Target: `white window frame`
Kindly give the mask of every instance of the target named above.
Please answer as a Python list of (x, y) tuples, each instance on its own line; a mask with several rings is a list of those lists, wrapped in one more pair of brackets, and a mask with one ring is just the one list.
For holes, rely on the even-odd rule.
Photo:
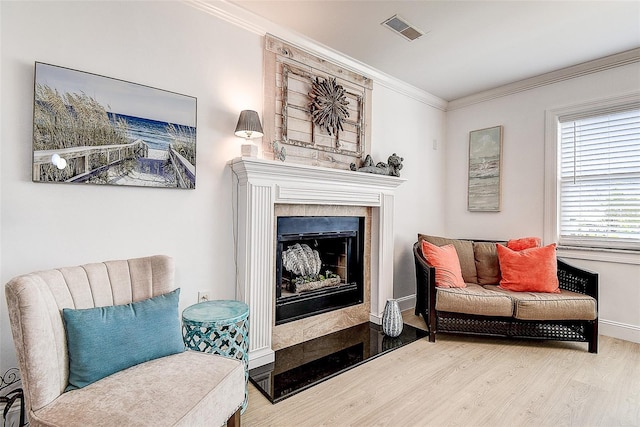
[[(613, 109), (628, 108), (640, 108), (640, 91), (619, 96), (587, 102), (546, 110), (545, 115), (545, 155), (544, 240), (546, 244), (559, 241), (559, 209), (558, 198), (560, 181), (558, 177), (558, 157), (559, 143), (558, 139), (560, 122), (564, 117), (576, 117), (603, 114)], [(558, 251), (562, 257), (615, 262), (640, 265), (640, 251), (630, 250), (559, 246)]]

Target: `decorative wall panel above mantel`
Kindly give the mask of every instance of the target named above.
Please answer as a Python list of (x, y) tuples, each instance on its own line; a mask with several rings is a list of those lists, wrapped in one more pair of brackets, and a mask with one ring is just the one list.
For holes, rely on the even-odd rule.
[(263, 117), (264, 126), (263, 156), (268, 159), (274, 159), (273, 143), (286, 150), (286, 161), (296, 163), (342, 169), (349, 169), (350, 163), (360, 164), (361, 160), (369, 151), (370, 104), (372, 83), (370, 79), (294, 47), (270, 35), (265, 35), (265, 64), (264, 73), (265, 101)]

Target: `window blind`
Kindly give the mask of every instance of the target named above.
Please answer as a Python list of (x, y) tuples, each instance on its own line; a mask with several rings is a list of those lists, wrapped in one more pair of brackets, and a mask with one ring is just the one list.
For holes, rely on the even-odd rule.
[(596, 116), (566, 119), (560, 119), (559, 188), (559, 245), (620, 249), (631, 249), (640, 250), (640, 109), (636, 108), (631, 110), (607, 112)]

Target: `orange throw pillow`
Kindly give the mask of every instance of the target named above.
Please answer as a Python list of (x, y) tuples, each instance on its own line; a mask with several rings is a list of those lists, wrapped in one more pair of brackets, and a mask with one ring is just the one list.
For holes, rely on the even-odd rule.
[(541, 247), (541, 238), (537, 237), (523, 237), (525, 238), (514, 239), (507, 241), (507, 247), (515, 251), (520, 251), (526, 249), (532, 248)]
[(451, 244), (440, 247), (423, 240), (422, 243), (422, 251), (424, 256), (428, 263), (436, 268), (435, 278), (437, 287), (446, 288), (463, 288), (467, 286), (462, 277), (460, 262), (455, 247)]
[(557, 275), (556, 243), (550, 245), (538, 248), (531, 248), (518, 251), (514, 251), (501, 245), (497, 245), (497, 252), (502, 276), (499, 287), (502, 289), (519, 292), (533, 292), (560, 293)]

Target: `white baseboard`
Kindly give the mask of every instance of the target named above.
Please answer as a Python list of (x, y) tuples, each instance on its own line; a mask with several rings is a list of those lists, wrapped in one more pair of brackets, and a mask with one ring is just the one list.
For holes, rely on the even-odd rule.
[(249, 352), (249, 369), (251, 369), (272, 363), (275, 361), (275, 352), (271, 349), (260, 349), (254, 350)]
[(416, 301), (416, 298), (415, 294), (411, 294), (413, 295), (404, 296), (406, 297), (397, 298), (400, 308), (401, 311), (414, 310)]
[(605, 319), (599, 319), (599, 334), (637, 343), (640, 343), (640, 327), (635, 325), (626, 324)]
[(370, 313), (369, 321), (375, 324), (380, 325), (382, 324), (382, 316), (377, 316), (373, 314)]

